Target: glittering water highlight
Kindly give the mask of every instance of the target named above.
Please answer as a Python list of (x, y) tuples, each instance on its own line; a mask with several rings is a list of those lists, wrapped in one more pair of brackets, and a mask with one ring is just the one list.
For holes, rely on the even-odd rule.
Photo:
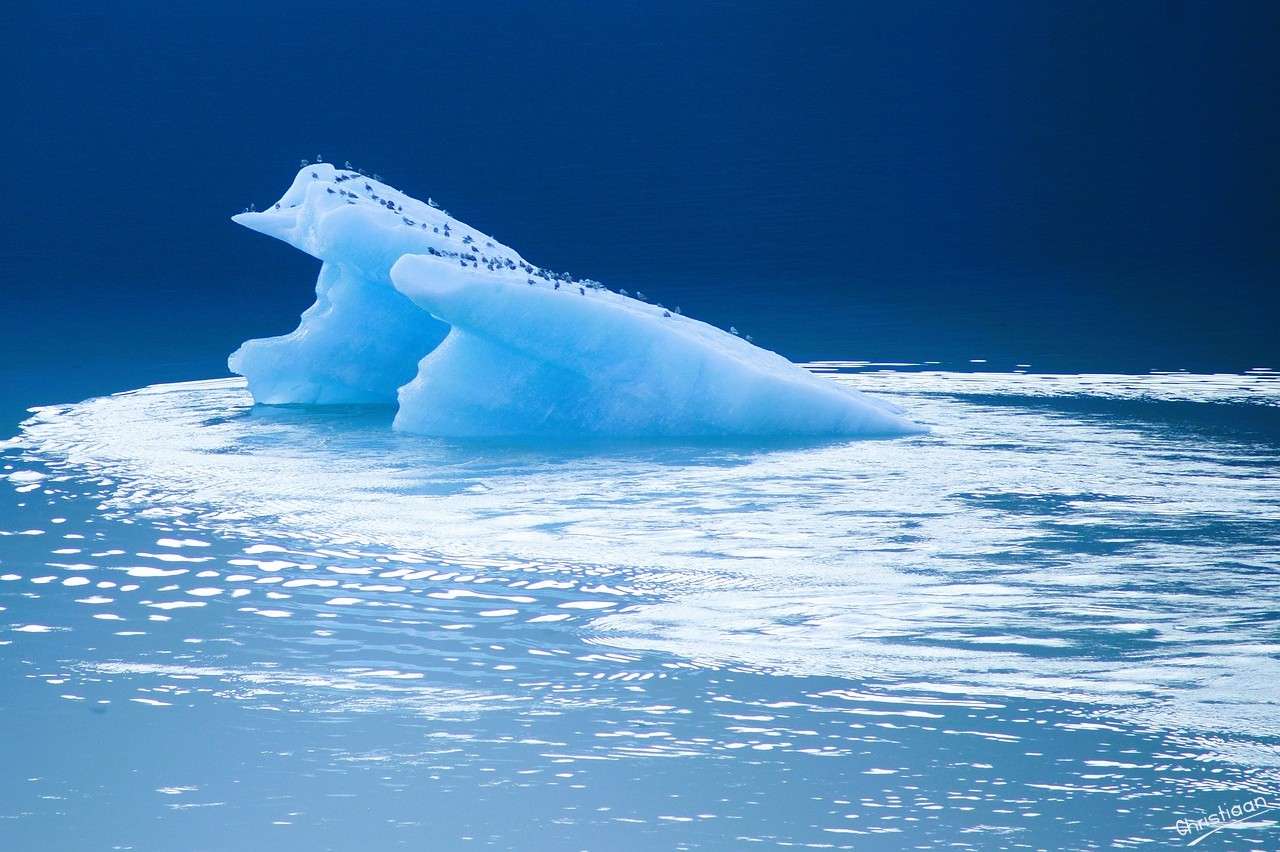
[[(0, 522), (0, 706), (25, 736), (4, 741), (0, 836), (23, 848), (97, 836), (105, 848), (246, 848), (740, 848), (753, 844), (848, 848), (1086, 848), (1184, 844), (1175, 820), (1280, 789), (1276, 600), (1280, 597), (1280, 390), (1275, 374), (1063, 376), (945, 372), (935, 366), (823, 362), (810, 367), (902, 403), (933, 432), (903, 440), (769, 445), (517, 444), (452, 443), (392, 433), (386, 408), (256, 408), (234, 379), (167, 385), (36, 411), (4, 449)], [(1275, 844), (1280, 830), (1262, 818), (1204, 841), (1232, 849)]]

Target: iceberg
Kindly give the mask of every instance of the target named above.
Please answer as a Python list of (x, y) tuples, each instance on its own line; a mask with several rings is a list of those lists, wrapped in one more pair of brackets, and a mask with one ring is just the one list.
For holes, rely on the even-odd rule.
[(546, 437), (551, 438), (884, 437), (923, 433), (897, 406), (818, 376), (738, 336), (663, 307), (534, 265), (493, 238), (457, 220), (429, 199), (425, 204), (363, 173), (319, 163), (303, 167), (285, 194), (269, 210), (239, 213), (233, 221), (286, 242), (322, 261), (315, 301), (292, 334), (247, 342), (228, 358), (231, 371), (245, 377), (255, 402), (262, 404), (397, 403), (394, 429), (448, 438)]

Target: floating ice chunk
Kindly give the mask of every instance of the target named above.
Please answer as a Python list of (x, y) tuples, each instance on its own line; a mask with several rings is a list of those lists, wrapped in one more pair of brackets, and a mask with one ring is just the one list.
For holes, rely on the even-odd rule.
[(541, 269), (432, 204), (421, 203), (374, 179), (319, 163), (304, 166), (284, 196), (269, 210), (238, 215), (234, 221), (280, 239), (322, 260), (316, 301), (289, 336), (247, 341), (228, 359), (231, 370), (245, 376), (256, 402), (273, 404), (399, 403), (396, 429), (444, 437), (557, 437), (893, 436), (922, 432), (894, 406), (817, 376), (739, 337), (655, 305)]

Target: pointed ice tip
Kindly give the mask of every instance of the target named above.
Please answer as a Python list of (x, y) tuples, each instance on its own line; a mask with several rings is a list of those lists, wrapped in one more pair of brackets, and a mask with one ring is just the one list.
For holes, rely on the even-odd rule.
[(292, 242), (290, 238), (297, 224), (297, 216), (294, 210), (272, 209), (265, 211), (252, 211), (239, 213), (230, 218), (233, 222), (250, 229), (288, 242)]

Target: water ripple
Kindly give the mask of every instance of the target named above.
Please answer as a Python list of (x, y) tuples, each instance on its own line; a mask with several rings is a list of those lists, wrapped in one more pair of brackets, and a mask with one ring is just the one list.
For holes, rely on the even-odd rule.
[[(347, 735), (287, 747), (314, 774), (378, 766), (370, 785), (429, 780), (445, 789), (608, 791), (628, 784), (625, 765), (692, 765), (733, 797), (600, 799), (588, 820), (623, 847), (662, 846), (668, 824), (721, 849), (751, 842), (929, 846), (969, 835), (978, 848), (1017, 841), (1063, 848), (1165, 837), (1181, 809), (1280, 785), (1280, 609), (1280, 435), (1270, 420), (1232, 426), (1280, 400), (1275, 376), (1056, 376), (889, 371), (827, 361), (836, 378), (900, 398), (934, 433), (909, 440), (802, 445), (562, 446), (460, 444), (393, 434), (384, 409), (255, 409), (237, 380), (173, 384), (37, 411), (3, 450), (0, 558), (0, 672), (7, 683), (40, 686), (22, 699), (144, 714), (216, 714), (222, 706), (345, 727)], [(214, 811), (237, 799), (212, 776), (150, 785), (166, 799), (207, 792)], [(785, 799), (797, 822), (779, 828), (752, 809), (762, 798)], [(359, 719), (412, 718), (415, 734), (370, 733)], [(1159, 406), (1211, 406), (1226, 417), (1189, 419)], [(1087, 815), (1100, 797), (1122, 803), (1091, 824)], [(428, 824), (393, 807), (386, 819)]]

